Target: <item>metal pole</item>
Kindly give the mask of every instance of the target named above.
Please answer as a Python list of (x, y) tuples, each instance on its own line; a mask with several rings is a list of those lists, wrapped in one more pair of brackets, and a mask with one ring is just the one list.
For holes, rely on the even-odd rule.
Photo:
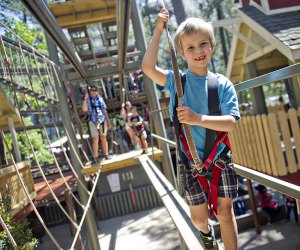
[[(68, 132), (70, 136), (70, 139), (75, 146), (77, 142), (76, 136), (72, 127), (71, 117), (68, 106), (67, 97), (65, 86), (62, 85), (62, 81), (60, 78), (59, 80), (54, 77), (55, 81), (55, 85), (58, 96), (60, 102), (62, 113), (62, 118), (65, 124), (65, 128)], [(100, 250), (100, 248), (97, 231), (96, 224), (93, 212), (91, 206), (88, 210), (85, 221), (88, 233), (89, 242), (90, 244), (90, 248), (94, 250)], [(84, 178), (80, 171), (81, 167), (80, 163), (75, 156), (75, 154), (81, 155), (80, 154), (78, 147), (73, 150), (71, 146), (70, 150), (71, 156), (71, 160), (72, 164), (80, 179), (84, 184), (85, 182)], [(56, 47), (49, 37), (46, 34), (46, 40), (47, 42), (50, 59), (57, 64), (59, 64), (59, 61)], [(88, 198), (89, 198), (87, 194), (82, 187), (78, 184), (78, 188), (80, 199), (83, 204), (87, 204)]]
[[(140, 13), (136, 0), (133, 0), (131, 5), (132, 9), (132, 14), (131, 18), (138, 50), (141, 51), (142, 57), (145, 53), (146, 49), (146, 44), (145, 35), (142, 23), (143, 23), (141, 18)], [(174, 170), (171, 158), (171, 155), (169, 147), (166, 143), (159, 143), (161, 148), (164, 153), (162, 159), (163, 172), (167, 178), (172, 184), (173, 186), (177, 188), (177, 185), (175, 177)], [(156, 90), (155, 85), (151, 79), (144, 75), (143, 80), (145, 84), (145, 89), (150, 107), (151, 110), (160, 110), (160, 104), (158, 98), (156, 94)], [(167, 138), (165, 127), (162, 115), (159, 111), (152, 116), (155, 131), (158, 135), (162, 137)]]

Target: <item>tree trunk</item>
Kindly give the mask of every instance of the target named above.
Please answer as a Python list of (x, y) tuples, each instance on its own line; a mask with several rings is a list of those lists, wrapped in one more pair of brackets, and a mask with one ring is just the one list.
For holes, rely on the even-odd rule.
[[(221, 27), (219, 29), (220, 38), (222, 47), (224, 61), (227, 68), (228, 59), (228, 55), (227, 50), (225, 37), (224, 33), (224, 29), (225, 28)], [(223, 18), (223, 16), (220, 3), (217, 6), (217, 16), (218, 20), (222, 20)]]
[(172, 0), (172, 4), (174, 11), (176, 19), (178, 25), (183, 22), (186, 18), (186, 14), (183, 4), (182, 0)]

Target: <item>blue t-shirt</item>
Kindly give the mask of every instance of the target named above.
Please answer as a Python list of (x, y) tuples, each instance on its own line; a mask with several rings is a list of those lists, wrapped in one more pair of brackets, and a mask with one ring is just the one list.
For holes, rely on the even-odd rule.
[(89, 96), (88, 103), (88, 110), (89, 120), (95, 123), (103, 123), (105, 120), (104, 109), (107, 109), (106, 105), (103, 99), (104, 98), (102, 98), (98, 96), (95, 97)]
[[(205, 115), (209, 115), (208, 103), (207, 88), (207, 77), (194, 74), (187, 70), (186, 73), (186, 80), (184, 90), (184, 106), (188, 106), (195, 112), (199, 114)], [(240, 120), (240, 115), (238, 107), (238, 101), (236, 93), (233, 85), (230, 80), (221, 74), (217, 74), (218, 81), (218, 85), (219, 103), (221, 115), (231, 115), (235, 116), (236, 120)], [(205, 144), (206, 132), (206, 128), (199, 126), (190, 125), (191, 130), (199, 156), (203, 160)], [(172, 120), (175, 101), (176, 88), (175, 84), (174, 75), (173, 71), (167, 70), (167, 78), (166, 83), (163, 89), (158, 87), (159, 91), (160, 90), (170, 91), (170, 100), (169, 107), (170, 119)], [(221, 153), (225, 146), (225, 144), (221, 144), (218, 148), (216, 158), (220, 152)], [(184, 153), (182, 145), (181, 144), (181, 148)]]

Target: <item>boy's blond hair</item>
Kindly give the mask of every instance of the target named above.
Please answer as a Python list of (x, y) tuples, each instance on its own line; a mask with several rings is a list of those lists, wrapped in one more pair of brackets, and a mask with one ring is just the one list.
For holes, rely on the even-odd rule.
[(215, 48), (216, 42), (212, 25), (201, 18), (196, 18), (192, 17), (187, 19), (179, 25), (179, 26), (175, 34), (174, 41), (176, 51), (182, 55), (183, 55), (183, 51), (181, 41), (182, 36), (186, 35), (190, 35), (196, 32), (200, 31), (205, 33), (208, 35), (213, 49)]

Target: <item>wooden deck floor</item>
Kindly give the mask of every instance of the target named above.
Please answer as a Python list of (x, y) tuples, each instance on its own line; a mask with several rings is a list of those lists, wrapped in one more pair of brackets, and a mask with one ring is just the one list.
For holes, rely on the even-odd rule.
[[(105, 172), (123, 168), (139, 164), (137, 157), (141, 155), (142, 154), (142, 150), (139, 150), (135, 151), (131, 151), (127, 153), (113, 156), (112, 159), (100, 161), (102, 162), (95, 164), (88, 163), (81, 171), (82, 174), (88, 174), (92, 175), (96, 173), (100, 170), (102, 171), (100, 172)], [(152, 148), (148, 149), (149, 153), (147, 154), (149, 157), (154, 156), (154, 160), (160, 160), (161, 156), (163, 155), (163, 151), (154, 147), (152, 152)]]

